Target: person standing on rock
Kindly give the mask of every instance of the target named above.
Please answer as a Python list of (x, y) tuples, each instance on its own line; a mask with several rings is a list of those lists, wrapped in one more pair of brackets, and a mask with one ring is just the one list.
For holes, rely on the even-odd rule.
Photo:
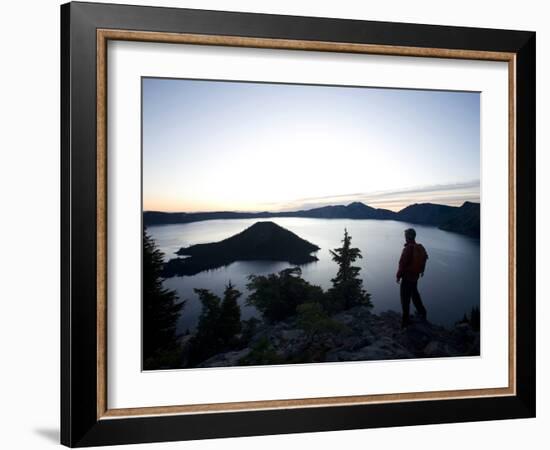
[(417, 312), (423, 320), (426, 320), (427, 314), (417, 287), (419, 277), (424, 275), (425, 268), (428, 257), (427, 253), (424, 247), (415, 241), (416, 233), (414, 229), (410, 228), (404, 231), (405, 238), (405, 242), (399, 262), (396, 278), (397, 283), (400, 283), (400, 292), (402, 311), (402, 328), (407, 327), (410, 323), (409, 311), (411, 298)]

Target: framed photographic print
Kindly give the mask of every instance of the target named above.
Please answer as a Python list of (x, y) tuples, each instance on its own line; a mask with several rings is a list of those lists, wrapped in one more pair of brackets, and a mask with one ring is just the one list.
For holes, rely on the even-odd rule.
[(530, 417), (535, 416), (535, 33), (531, 32), (71, 2), (61, 7), (62, 337), (62, 444), (86, 446)]

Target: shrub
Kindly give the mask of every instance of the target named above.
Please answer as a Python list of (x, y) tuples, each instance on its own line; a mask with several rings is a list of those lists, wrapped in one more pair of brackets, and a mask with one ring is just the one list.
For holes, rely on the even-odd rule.
[(299, 304), (315, 300), (323, 297), (323, 292), (321, 288), (310, 284), (301, 277), (301, 269), (297, 267), (282, 270), (277, 274), (272, 274), (265, 276), (259, 276), (253, 275), (249, 276), (249, 282), (247, 286), (251, 293), (247, 300), (247, 305), (253, 305), (259, 310), (267, 321), (272, 323), (279, 321), (296, 314), (296, 309)]

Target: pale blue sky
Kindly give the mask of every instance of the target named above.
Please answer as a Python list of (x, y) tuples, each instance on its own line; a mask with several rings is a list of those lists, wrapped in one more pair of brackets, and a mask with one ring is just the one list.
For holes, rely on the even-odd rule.
[(232, 210), (244, 211), (289, 210), (362, 201), (372, 206), (397, 210), (411, 203), (428, 202), (458, 205), (467, 200), (479, 202), (480, 155), (480, 93), (234, 82), (143, 78), (143, 186), (144, 210), (179, 211), (209, 211)]

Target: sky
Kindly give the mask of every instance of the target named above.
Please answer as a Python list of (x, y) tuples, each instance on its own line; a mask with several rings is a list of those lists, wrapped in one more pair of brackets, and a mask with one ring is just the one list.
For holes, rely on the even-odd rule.
[(142, 78), (143, 207), (144, 211), (287, 211), (361, 201), (371, 206), (397, 211), (412, 203), (430, 202), (457, 206), (466, 201), (480, 201), (480, 93), (377, 88), (175, 79)]

